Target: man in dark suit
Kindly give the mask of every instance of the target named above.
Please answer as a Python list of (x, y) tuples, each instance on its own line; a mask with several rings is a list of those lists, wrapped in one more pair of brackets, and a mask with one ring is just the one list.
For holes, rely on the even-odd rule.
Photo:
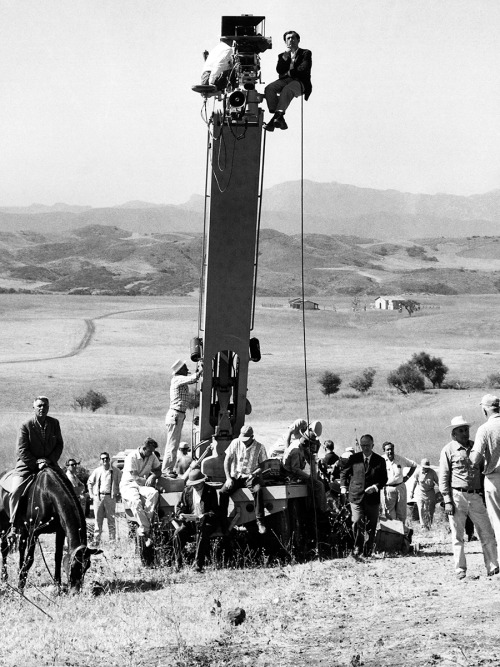
[(284, 118), (285, 112), (293, 98), (303, 95), (307, 101), (312, 91), (311, 77), (312, 59), (311, 51), (299, 48), (300, 36), (296, 31), (287, 31), (284, 35), (284, 40), (286, 44), (286, 50), (278, 56), (278, 61), (276, 69), (279, 75), (279, 79), (267, 85), (264, 92), (269, 111), (273, 115), (272, 119), (263, 128), (268, 131), (274, 131), (275, 127), (284, 130), (288, 128)]
[[(387, 472), (385, 459), (373, 452), (374, 443), (372, 435), (366, 434), (361, 437), (360, 442), (361, 451), (352, 455), (341, 471), (340, 475), (341, 493), (344, 498), (347, 491), (351, 507), (354, 537), (354, 557), (371, 556), (373, 547), (379, 511), (380, 499), (380, 492), (387, 483)], [(368, 536), (365, 544), (365, 529)]]
[(34, 416), (22, 425), (18, 436), (16, 453), (17, 461), (12, 480), (10, 503), (10, 514), (11, 528), (8, 536), (14, 539), (18, 532), (18, 526), (16, 526), (16, 515), (21, 495), (31, 477), (48, 465), (58, 467), (58, 462), (63, 450), (63, 440), (58, 419), (48, 417), (49, 405), (49, 399), (44, 396), (39, 396), (33, 402)]
[(208, 552), (210, 535), (214, 531), (219, 509), (216, 489), (206, 484), (206, 477), (200, 469), (196, 468), (190, 471), (186, 485), (176, 509), (175, 521), (178, 525), (174, 534), (174, 547), (177, 570), (182, 566), (182, 551), (186, 543), (190, 538), (195, 537), (197, 541), (195, 562), (197, 571), (201, 573)]

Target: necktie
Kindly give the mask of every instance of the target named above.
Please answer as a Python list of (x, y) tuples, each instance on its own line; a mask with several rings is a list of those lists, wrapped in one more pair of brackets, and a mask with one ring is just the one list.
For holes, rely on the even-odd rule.
[(369, 463), (369, 459), (367, 458), (364, 459), (364, 463), (365, 473), (368, 469)]

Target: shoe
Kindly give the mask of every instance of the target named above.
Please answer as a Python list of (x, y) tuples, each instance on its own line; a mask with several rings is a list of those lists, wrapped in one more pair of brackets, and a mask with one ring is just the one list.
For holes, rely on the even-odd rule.
[(204, 571), (204, 570), (203, 566), (199, 565), (195, 565), (193, 568), (193, 570), (197, 573), (203, 573)]
[(270, 119), (272, 120), (267, 123), (263, 123), (263, 129), (269, 132), (273, 132), (275, 128), (275, 123), (274, 119)]
[(261, 520), (257, 519), (256, 521), (259, 533), (262, 535), (265, 534), (267, 530)]
[(497, 567), (492, 570), (493, 571), (488, 572), (487, 576), (494, 576), (499, 574), (500, 572), (500, 568), (498, 567)]
[(456, 575), (457, 579), (461, 580), (466, 578), (466, 572), (464, 571), (460, 571), (456, 573)]
[(473, 534), (468, 537), (468, 541), (470, 542), (472, 541), (476, 541), (478, 540), (477, 536)]
[(288, 126), (282, 114), (278, 114), (274, 120), (274, 123), (275, 127), (280, 128), (278, 129), (284, 130), (288, 129)]

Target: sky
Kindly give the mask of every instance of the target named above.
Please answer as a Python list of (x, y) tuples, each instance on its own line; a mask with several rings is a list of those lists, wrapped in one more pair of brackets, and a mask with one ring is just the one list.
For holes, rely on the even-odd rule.
[[(274, 48), (261, 55), (262, 86), (276, 78), (275, 67), (284, 31), (294, 29), (301, 34), (301, 46), (313, 52), (313, 93), (304, 106), (304, 178), (320, 182), (338, 182), (363, 187), (411, 192), (469, 195), (500, 189), (500, 2), (496, 0), (313, 0), (304, 10), (304, 0), (270, 1), (180, 0), (0, 0), (0, 206), (26, 206), (33, 203), (111, 206), (134, 200), (177, 205), (204, 191), (207, 131), (201, 118), (202, 98), (190, 90), (199, 80), (203, 63), (202, 52), (219, 41), (221, 17), (245, 13), (266, 16), (266, 36), (272, 36)], [(295, 99), (286, 115), (290, 130), (269, 135), (266, 146), (265, 187), (300, 179), (300, 140), (301, 104)]]

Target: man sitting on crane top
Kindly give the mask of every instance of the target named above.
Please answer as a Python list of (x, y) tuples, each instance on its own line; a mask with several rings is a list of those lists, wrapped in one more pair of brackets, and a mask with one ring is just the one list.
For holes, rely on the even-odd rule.
[(296, 31), (287, 31), (283, 37), (286, 44), (286, 50), (279, 55), (276, 69), (279, 75), (279, 79), (267, 85), (264, 92), (269, 111), (273, 116), (269, 122), (264, 125), (264, 129), (272, 132), (276, 128), (286, 130), (288, 126), (284, 118), (285, 112), (293, 98), (303, 95), (307, 101), (312, 91), (311, 77), (312, 55), (310, 50), (299, 48), (300, 36)]

